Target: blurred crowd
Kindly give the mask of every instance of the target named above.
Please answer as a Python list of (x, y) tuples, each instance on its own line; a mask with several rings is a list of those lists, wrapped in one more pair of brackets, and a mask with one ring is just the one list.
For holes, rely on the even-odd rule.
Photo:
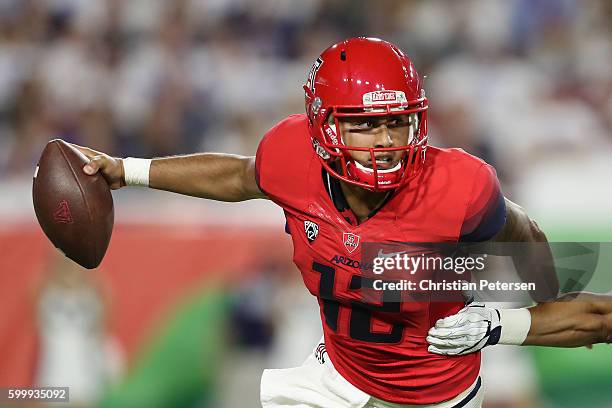
[(29, 176), (46, 140), (58, 137), (115, 155), (156, 156), (207, 150), (252, 154), (264, 131), (287, 114), (304, 111), (301, 86), (312, 62), (325, 47), (348, 36), (363, 35), (382, 37), (398, 44), (410, 55), (425, 80), (431, 103), (431, 132), (434, 144), (460, 146), (495, 163), (503, 178), (512, 179), (511, 167), (524, 169), (536, 152), (579, 152), (610, 145), (612, 122), (612, 43), (609, 22), (612, 16), (612, 3), (605, 0), (379, 0), (174, 0), (0, 0), (0, 179)]

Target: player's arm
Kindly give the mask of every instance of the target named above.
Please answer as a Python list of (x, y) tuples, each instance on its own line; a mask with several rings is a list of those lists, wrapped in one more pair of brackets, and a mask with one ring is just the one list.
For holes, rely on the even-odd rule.
[(149, 162), (130, 159), (115, 158), (100, 152), (84, 147), (73, 145), (90, 159), (90, 163), (83, 168), (87, 174), (94, 174), (100, 170), (113, 189), (117, 189), (127, 185), (136, 183), (144, 178), (146, 182), (139, 182), (152, 188), (169, 191), (181, 194), (221, 201), (241, 201), (257, 198), (267, 198), (257, 185), (255, 173), (255, 157), (250, 157), (216, 153), (205, 153), (153, 159)]
[(500, 231), (493, 237), (493, 241), (498, 242), (547, 242), (547, 238), (543, 232), (539, 227), (535, 220), (531, 219), (523, 208), (505, 197), (504, 198), (506, 213), (506, 222)]
[(255, 157), (250, 157), (216, 153), (201, 153), (185, 156), (161, 158), (152, 160), (149, 176), (149, 184), (151, 188), (159, 189), (202, 198), (233, 202), (266, 197), (257, 185), (255, 170)]
[(529, 309), (531, 316), (531, 326), (523, 345), (553, 346), (562, 347), (576, 347), (600, 343), (612, 343), (612, 294), (607, 295), (588, 293), (572, 293), (565, 296), (558, 301), (540, 304)]
[(486, 346), (495, 344), (530, 345), (561, 347), (573, 347), (586, 346), (597, 343), (612, 343), (612, 294), (572, 293), (566, 295), (554, 302), (544, 303), (530, 308), (512, 309), (493, 309), (479, 303), (470, 304), (456, 314), (437, 321), (435, 326), (428, 332), (429, 351), (437, 354), (450, 355), (462, 355), (475, 352)]
[[(474, 178), (475, 182), (461, 230), (460, 242), (475, 243), (487, 242), (482, 248), (491, 255), (511, 256), (516, 270), (523, 282), (535, 282), (536, 290), (531, 293), (532, 298), (538, 302), (557, 299), (559, 286), (555, 271), (552, 255), (545, 235), (534, 220), (530, 218), (523, 208), (504, 197), (495, 172), (491, 166), (484, 164), (479, 169)], [(520, 243), (523, 245), (505, 245), (496, 243)]]
[(506, 221), (503, 228), (491, 239), (495, 242), (523, 243), (533, 245), (523, 245), (512, 253), (512, 259), (518, 275), (526, 282), (535, 282), (536, 289), (532, 294), (533, 299), (540, 302), (558, 298), (559, 285), (550, 248), (546, 235), (540, 228), (535, 220), (531, 219), (524, 209), (515, 203), (504, 197), (506, 212)]

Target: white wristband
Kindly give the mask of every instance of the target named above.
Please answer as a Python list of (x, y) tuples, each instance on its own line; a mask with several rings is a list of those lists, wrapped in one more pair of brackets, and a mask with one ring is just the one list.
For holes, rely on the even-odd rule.
[(531, 314), (529, 310), (525, 308), (519, 309), (498, 309), (500, 316), (500, 322), (502, 329), (498, 344), (517, 345), (522, 345), (528, 335), (531, 325)]
[(151, 159), (142, 159), (129, 157), (124, 159), (123, 160), (124, 175), (126, 186), (136, 186), (149, 187), (149, 174), (151, 163)]

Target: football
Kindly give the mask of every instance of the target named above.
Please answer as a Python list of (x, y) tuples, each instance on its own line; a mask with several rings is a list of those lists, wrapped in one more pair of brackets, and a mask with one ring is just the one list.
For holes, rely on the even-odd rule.
[(69, 258), (87, 269), (94, 269), (101, 263), (110, 242), (114, 221), (114, 207), (110, 188), (103, 176), (98, 173), (92, 176), (87, 175), (81, 170), (89, 160), (82, 153), (63, 140), (57, 139), (49, 142), (43, 151), (36, 168), (33, 183), (33, 204), (38, 221), (44, 232), (51, 242)]

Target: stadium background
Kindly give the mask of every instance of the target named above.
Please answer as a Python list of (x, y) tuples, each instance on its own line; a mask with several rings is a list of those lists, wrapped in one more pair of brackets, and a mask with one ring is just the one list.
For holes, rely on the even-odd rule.
[[(318, 339), (319, 323), (314, 300), (308, 297), (291, 259), (290, 239), (283, 232), (282, 211), (267, 201), (225, 205), (153, 191), (125, 190), (115, 193), (116, 227), (106, 259), (96, 272), (81, 272), (52, 249), (35, 222), (30, 197), (31, 179), (37, 158), (47, 140), (58, 137), (115, 155), (148, 157), (203, 151), (253, 154), (263, 132), (287, 114), (303, 111), (302, 85), (311, 64), (321, 50), (343, 38), (356, 35), (378, 36), (399, 44), (415, 61), (430, 97), (431, 144), (462, 147), (496, 165), (506, 195), (526, 208), (553, 241), (611, 241), (612, 119), (612, 3), (605, 0), (489, 0), (424, 1), (304, 0), (0, 0), (0, 386), (24, 386), (53, 381), (73, 384), (73, 402), (88, 406), (183, 407), (207, 406), (231, 408), (257, 406), (259, 376), (263, 368), (298, 365)], [(610, 346), (598, 345), (592, 350), (514, 349), (484, 356), (489, 378), (489, 407), (612, 407), (612, 359)], [(612, 289), (606, 278), (599, 288)]]

